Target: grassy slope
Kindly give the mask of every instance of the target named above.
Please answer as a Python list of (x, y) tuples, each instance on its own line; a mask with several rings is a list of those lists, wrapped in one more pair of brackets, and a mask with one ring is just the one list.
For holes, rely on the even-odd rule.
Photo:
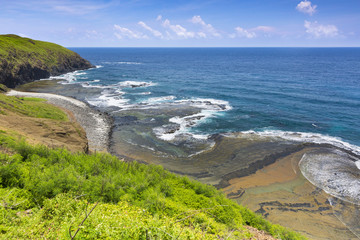
[(58, 108), (52, 105), (46, 103), (45, 104), (46, 100), (37, 98), (17, 97), (7, 96), (3, 94), (0, 94), (0, 114), (7, 114), (7, 112), (12, 112), (31, 117), (40, 118), (45, 118), (63, 121), (67, 121), (68, 119), (67, 115), (62, 111)]
[[(0, 154), (0, 175), (2, 203), (0, 206), (1, 226), (0, 232), (4, 238), (11, 236), (22, 238), (26, 232), (31, 232), (34, 238), (52, 238), (57, 235), (66, 237), (71, 224), (74, 230), (84, 217), (82, 213), (88, 202), (93, 203), (99, 201), (99, 205), (89, 217), (79, 234), (83, 239), (106, 238), (117, 239), (146, 238), (146, 234), (154, 238), (169, 239), (181, 235), (180, 239), (196, 239), (200, 236), (205, 239), (214, 239), (218, 237), (236, 239), (249, 236), (243, 228), (244, 223), (266, 231), (281, 239), (303, 239), (301, 236), (278, 225), (271, 224), (247, 209), (228, 199), (213, 187), (190, 180), (186, 177), (180, 177), (165, 170), (159, 166), (139, 164), (135, 162), (127, 163), (107, 154), (88, 155), (84, 154), (72, 154), (63, 149), (52, 150), (42, 146), (30, 146), (23, 142), (16, 141), (3, 131), (0, 135), (0, 144), (3, 148), (10, 149), (13, 155)], [(15, 214), (31, 208), (34, 214), (28, 215)], [(74, 196), (83, 196), (78, 199)]]
[(79, 124), (70, 119), (67, 114), (57, 107), (46, 102), (46, 100), (37, 98), (7, 96), (1, 93), (1, 89), (5, 89), (3, 85), (0, 84), (0, 130), (11, 132), (19, 138), (25, 138), (32, 143), (39, 143), (48, 145), (55, 147), (65, 147), (73, 152), (82, 151), (87, 151), (87, 143), (86, 134)]
[[(10, 87), (33, 80), (48, 77), (51, 75), (61, 74), (67, 72), (92, 67), (92, 65), (81, 57), (76, 53), (57, 44), (47, 42), (34, 40), (27, 38), (23, 38), (16, 35), (0, 35), (0, 82)], [(14, 85), (10, 84), (15, 81)]]
[[(14, 35), (0, 35), (0, 54), (3, 58), (8, 59), (15, 63), (20, 64), (26, 62), (34, 65), (39, 64), (40, 61), (44, 61), (45, 65), (49, 67), (55, 66), (58, 62), (58, 56), (52, 53), (54, 53), (69, 57), (75, 54), (71, 51), (63, 47), (53, 43), (41, 41), (33, 40), (28, 38), (24, 38)], [(13, 57), (18, 54), (17, 58)]]

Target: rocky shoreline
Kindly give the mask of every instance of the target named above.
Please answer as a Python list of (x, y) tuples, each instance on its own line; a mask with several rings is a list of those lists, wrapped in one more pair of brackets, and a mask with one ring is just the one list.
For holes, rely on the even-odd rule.
[(75, 99), (54, 94), (45, 93), (23, 92), (12, 90), (7, 93), (7, 95), (12, 96), (34, 97), (46, 99), (50, 103), (59, 107), (64, 108), (70, 111), (73, 115), (78, 123), (82, 126), (85, 131), (88, 140), (89, 150), (93, 152), (100, 151), (108, 151), (109, 145), (109, 138), (111, 131), (112, 123), (112, 119), (107, 114), (97, 111), (90, 107), (85, 103)]

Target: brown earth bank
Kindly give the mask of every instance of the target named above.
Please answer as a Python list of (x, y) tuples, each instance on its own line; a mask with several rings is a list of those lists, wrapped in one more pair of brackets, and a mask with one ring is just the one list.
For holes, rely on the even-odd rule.
[(22, 92), (12, 90), (6, 94), (13, 96), (20, 96), (40, 98), (46, 99), (50, 103), (59, 107), (66, 109), (72, 120), (77, 122), (79, 127), (79, 123), (85, 132), (85, 139), (87, 136), (88, 147), (90, 151), (94, 152), (98, 151), (102, 151), (107, 152), (108, 148), (109, 140), (109, 136), (111, 129), (111, 125), (112, 119), (105, 114), (95, 110), (89, 107), (89, 106), (82, 102), (72, 98), (53, 94), (40, 93)]
[(65, 148), (73, 152), (88, 152), (88, 143), (85, 132), (81, 126), (76, 122), (71, 112), (63, 109), (69, 115), (69, 121), (64, 121), (24, 116), (11, 112), (6, 112), (6, 115), (0, 115), (0, 129), (4, 131), (18, 135), (19, 138), (25, 138), (28, 143), (33, 144), (42, 144), (54, 148)]
[(253, 237), (249, 239), (252, 240), (279, 240), (277, 239), (265, 232), (261, 230), (259, 230), (250, 226), (245, 226), (245, 227), (253, 236)]

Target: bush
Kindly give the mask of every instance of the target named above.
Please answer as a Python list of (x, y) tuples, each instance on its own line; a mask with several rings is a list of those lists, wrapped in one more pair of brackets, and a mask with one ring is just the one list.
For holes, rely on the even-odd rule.
[[(146, 165), (135, 162), (124, 162), (108, 154), (96, 154), (88, 155), (81, 153), (73, 154), (63, 149), (52, 150), (42, 146), (29, 146), (24, 141), (17, 143), (6, 138), (3, 133), (0, 133), (0, 141), (16, 150), (17, 154), (10, 156), (4, 154), (0, 156), (1, 161), (0, 170), (1, 186), (9, 191), (16, 189), (13, 193), (29, 200), (21, 208), (41, 206), (41, 218), (55, 225), (62, 221), (66, 226), (57, 226), (58, 231), (65, 236), (66, 229), (80, 212), (78, 205), (87, 202), (92, 203), (99, 201), (102, 207), (118, 209), (118, 202), (129, 207), (133, 213), (139, 210), (146, 212), (146, 216), (138, 213), (146, 219), (151, 219), (153, 225), (137, 224), (124, 232), (116, 230), (116, 236), (143, 238), (150, 235), (166, 239), (181, 233), (178, 226), (190, 226), (196, 233), (188, 233), (194, 237), (200, 232), (214, 236), (225, 236), (231, 231), (234, 236), (244, 236), (243, 223), (266, 231), (282, 239), (302, 239), (299, 235), (280, 226), (271, 224), (249, 210), (228, 199), (212, 186), (202, 184), (184, 177), (180, 177), (165, 170), (160, 166)], [(109, 217), (105, 214), (89, 221), (86, 230), (82, 230), (83, 234), (97, 238), (101, 231), (106, 230), (91, 221)], [(44, 228), (49, 227), (44, 223), (38, 231), (47, 236)], [(75, 196), (81, 196), (84, 200), (79, 202), (70, 199)], [(171, 219), (173, 225), (168, 225), (162, 220), (166, 218)], [(162, 224), (168, 227), (164, 234)], [(31, 224), (41, 220), (31, 220)], [(127, 225), (121, 227), (125, 229), (131, 227)], [(9, 226), (14, 227), (12, 219)]]

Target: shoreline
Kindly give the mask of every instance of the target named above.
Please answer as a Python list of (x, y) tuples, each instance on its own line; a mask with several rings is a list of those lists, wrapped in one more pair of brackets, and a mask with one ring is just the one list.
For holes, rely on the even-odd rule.
[(100, 112), (92, 108), (85, 103), (76, 99), (59, 95), (47, 93), (23, 92), (18, 91), (14, 90), (10, 90), (7, 94), (9, 96), (36, 97), (46, 99), (48, 103), (52, 104), (59, 107), (63, 108), (71, 112), (77, 121), (86, 132), (86, 137), (88, 141), (89, 149), (92, 152), (102, 151), (105, 152), (109, 152), (109, 142), (112, 126), (112, 118), (105, 113)]
[[(190, 160), (181, 155), (173, 159), (167, 155), (158, 154), (149, 148), (144, 148), (141, 141), (139, 146), (130, 141), (135, 128), (139, 134), (132, 140), (141, 140), (145, 137), (141, 133), (149, 134), (145, 136), (152, 136), (152, 126), (141, 125), (138, 119), (150, 119), (159, 113), (143, 109), (138, 116), (139, 109), (129, 109), (117, 113), (116, 117), (129, 120), (120, 123), (116, 121), (109, 151), (118, 157), (134, 160), (141, 163), (161, 165), (168, 170), (175, 173), (189, 176), (205, 183), (213, 185), (223, 190), (228, 197), (239, 203), (247, 206), (252, 210), (261, 214), (267, 219), (305, 233), (312, 238), (319, 239), (325, 234), (327, 238), (339, 234), (353, 239), (350, 228), (332, 213), (332, 207), (327, 200), (327, 194), (318, 189), (305, 178), (293, 175), (292, 159), (295, 154), (299, 158), (302, 150), (314, 147), (336, 149), (343, 151), (352, 156), (359, 156), (351, 150), (328, 143), (329, 138), (318, 135), (320, 134), (288, 132), (283, 139), (284, 132), (277, 132), (281, 135), (271, 134), (258, 134), (250, 132), (229, 133), (215, 135), (211, 138), (220, 142), (212, 150), (193, 155)], [(299, 218), (312, 224), (291, 225), (286, 222), (286, 218)], [(164, 148), (170, 146), (169, 154), (175, 152), (180, 146), (175, 148), (166, 142), (160, 147)], [(268, 181), (269, 174), (261, 174), (269, 170), (273, 181), (265, 186), (263, 182)], [(303, 136), (312, 141), (311, 136), (315, 137), (315, 142), (297, 141)], [(61, 94), (67, 88), (60, 84), (56, 91)], [(77, 96), (84, 93), (75, 89), (69, 96)], [(315, 220), (324, 222), (318, 227), (313, 226)], [(247, 187), (241, 186), (237, 183), (253, 184)], [(78, 100), (74, 100), (84, 105), (92, 106)], [(289, 141), (293, 142), (294, 146), (287, 145)], [(178, 110), (171, 110), (176, 115)], [(42, 95), (49, 95), (46, 93), (38, 93)], [(280, 143), (273, 141), (274, 137)], [(137, 116), (129, 119), (129, 116)], [(281, 178), (285, 175), (289, 178)], [(63, 97), (72, 100), (73, 98)], [(108, 134), (111, 134), (111, 127)], [(283, 162), (287, 163), (282, 167)], [(62, 99), (61, 95), (56, 95)]]

